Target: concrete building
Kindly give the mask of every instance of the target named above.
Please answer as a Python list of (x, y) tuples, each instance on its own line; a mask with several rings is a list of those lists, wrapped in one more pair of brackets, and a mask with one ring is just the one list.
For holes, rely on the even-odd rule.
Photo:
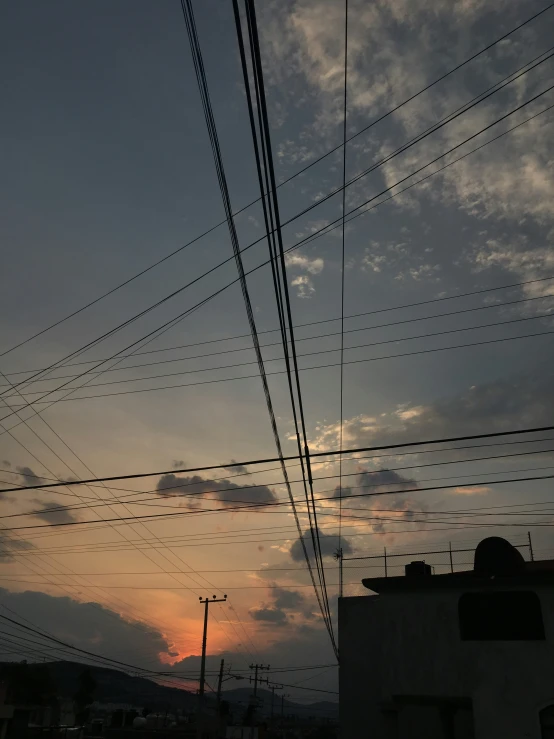
[(503, 539), (492, 537), (481, 542), (475, 552), (474, 570), (437, 575), (422, 561), (407, 566), (405, 576), (364, 579), (362, 584), (375, 595), (339, 599), (340, 697), (341, 739), (532, 739), (554, 739), (554, 561), (525, 562), (519, 552)]

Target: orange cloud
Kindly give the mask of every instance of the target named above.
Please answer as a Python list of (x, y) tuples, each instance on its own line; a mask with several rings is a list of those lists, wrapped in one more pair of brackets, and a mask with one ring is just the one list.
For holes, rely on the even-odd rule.
[(491, 492), (491, 488), (486, 486), (480, 486), (468, 486), (455, 488), (453, 492), (456, 494), (467, 495), (474, 495), (485, 494)]

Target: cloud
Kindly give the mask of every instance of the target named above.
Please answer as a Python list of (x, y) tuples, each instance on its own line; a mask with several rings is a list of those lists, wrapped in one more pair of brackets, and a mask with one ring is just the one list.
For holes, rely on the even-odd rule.
[(272, 589), (272, 593), (274, 600), (274, 604), (276, 608), (285, 609), (295, 609), (301, 606), (306, 601), (303, 595), (297, 591), (276, 586)]
[(52, 501), (45, 502), (43, 501), (35, 500), (32, 502), (40, 506), (38, 513), (35, 508), (34, 516), (49, 523), (66, 523), (76, 521), (77, 519), (68, 506)]
[[(286, 613), (289, 611), (297, 611), (306, 606), (306, 598), (298, 591), (275, 585), (270, 586), (271, 602), (267, 603), (263, 602), (258, 606), (250, 609), (249, 614), (253, 620), (260, 621), (278, 626), (283, 626), (290, 623), (294, 619), (294, 615)], [(314, 618), (310, 610), (310, 619)]]
[[(426, 405), (409, 406), (403, 405), (377, 419), (361, 415), (346, 419), (344, 426), (344, 442), (353, 447), (366, 447), (378, 443), (383, 445), (409, 442), (419, 439), (437, 439), (530, 427), (550, 426), (554, 411), (554, 372), (546, 365), (536, 373), (518, 375), (472, 386), (466, 390), (437, 400)], [(318, 425), (318, 435), (310, 446), (319, 450), (336, 447), (339, 429), (337, 423)], [(475, 450), (470, 450), (464, 454), (475, 455)]]
[(0, 589), (1, 602), (15, 612), (23, 619), (28, 619), (35, 624), (40, 617), (40, 628), (56, 637), (82, 648), (108, 655), (113, 658), (139, 665), (145, 663), (145, 653), (152, 669), (165, 669), (160, 660), (160, 655), (170, 655), (173, 651), (169, 643), (158, 630), (142, 622), (127, 620), (118, 613), (102, 605), (95, 603), (81, 602), (69, 597), (59, 597), (33, 591), (15, 593), (4, 589)]
[(46, 479), (39, 476), (28, 466), (22, 467), (16, 467), (17, 473), (21, 476), (22, 480), (22, 484), (28, 486), (39, 486), (48, 482)]
[(0, 561), (5, 562), (10, 562), (14, 560), (14, 554), (20, 551), (27, 551), (35, 548), (33, 544), (23, 539), (15, 538), (6, 533), (0, 532)]
[(296, 296), (302, 299), (308, 299), (312, 297), (316, 291), (313, 283), (312, 276), (320, 274), (324, 267), (324, 260), (319, 257), (313, 258), (307, 255), (296, 252), (286, 254), (286, 263), (289, 268), (297, 269), (308, 274), (302, 274), (294, 276), (291, 280), (291, 286), (297, 287)]
[[(393, 486), (401, 490), (417, 487), (417, 482), (415, 479), (406, 477), (393, 470), (383, 469), (377, 470), (368, 470), (361, 472), (358, 478), (360, 487), (369, 488), (368, 492), (374, 493), (385, 492), (390, 492)], [(338, 488), (335, 492), (335, 498), (339, 495)]]
[[(348, 80), (349, 132), (358, 131), (407, 99), (490, 42), (496, 26), (515, 26), (526, 13), (524, 0), (501, 0), (493, 6), (483, 0), (424, 0), (415, 6), (407, 0), (380, 0), (370, 3), (353, 0), (349, 9)], [(269, 0), (261, 11), (267, 84), (272, 86), (272, 102), (281, 121), (287, 114), (301, 120), (296, 137), (288, 131), (279, 149), (278, 161), (288, 173), (335, 146), (343, 119), (344, 45), (336, 29), (344, 27), (344, 4), (335, 0), (296, 0), (292, 4)], [(553, 143), (548, 127), (553, 119), (550, 111), (455, 165), (423, 185), (393, 200), (395, 208), (415, 208), (423, 191), (434, 201), (457, 208), (480, 220), (492, 216), (511, 221), (530, 219), (542, 224), (554, 221)], [(500, 80), (529, 58), (528, 49), (549, 47), (548, 23), (532, 23), (472, 62), (465, 75), (456, 75), (456, 85), (445, 81), (399, 109), (384, 123), (354, 140), (348, 146), (348, 172), (354, 174), (372, 164)], [(502, 90), (386, 165), (371, 180), (374, 195), (380, 175), (388, 187), (548, 87), (548, 68), (544, 64)], [(458, 151), (462, 154), (545, 108), (553, 100), (549, 93)], [(327, 159), (309, 181), (319, 191), (324, 177), (329, 191), (339, 183), (341, 151)], [(369, 191), (367, 177), (349, 189), (348, 199)]]
[(162, 475), (155, 489), (161, 495), (174, 495), (191, 496), (189, 506), (194, 507), (198, 505), (193, 496), (203, 495), (208, 499), (216, 500), (226, 505), (233, 505), (237, 503), (252, 503), (261, 504), (270, 503), (276, 500), (274, 492), (268, 487), (264, 485), (238, 485), (226, 479), (215, 480), (211, 479), (205, 479), (197, 475), (190, 477), (179, 477), (173, 474)]
[(235, 460), (232, 459), (233, 466), (229, 466), (221, 468), (233, 473), (237, 474), (250, 474), (246, 466), (242, 465), (237, 465)]
[(311, 258), (306, 255), (300, 254), (297, 252), (289, 253), (285, 257), (287, 266), (293, 267), (297, 267), (308, 272), (313, 275), (321, 273), (324, 267), (324, 261), (321, 257)]
[[(339, 540), (338, 536), (327, 534), (320, 530), (319, 535), (319, 543), (321, 551), (323, 557), (333, 557), (338, 548)], [(293, 542), (288, 553), (294, 561), (305, 561), (304, 549), (300, 537)], [(311, 531), (308, 529), (303, 532), (302, 538), (311, 561), (314, 561), (314, 552)], [(341, 543), (343, 554), (348, 554), (353, 552), (351, 544), (343, 537)]]
[(473, 486), (469, 485), (471, 486), (455, 488), (453, 491), (454, 494), (469, 495), (477, 495), (486, 494), (491, 492), (491, 488), (486, 486)]
[(308, 299), (312, 297), (316, 292), (312, 282), (310, 278), (304, 275), (295, 277), (291, 281), (291, 285), (297, 288), (297, 297), (304, 299)]
[[(355, 499), (355, 506), (367, 506), (376, 514), (376, 518), (380, 518), (379, 509), (385, 509), (382, 518), (389, 520), (381, 520), (367, 521), (373, 533), (385, 533), (390, 529), (389, 525), (397, 520), (406, 522), (413, 520), (415, 514), (425, 514), (425, 506), (404, 495), (395, 496), (390, 493), (416, 489), (419, 483), (413, 478), (407, 477), (391, 469), (364, 470), (355, 478), (357, 482), (356, 493), (369, 493), (368, 497)], [(352, 492), (350, 488), (342, 488), (343, 507), (348, 508), (348, 497)], [(334, 494), (335, 499), (340, 497), (340, 488), (336, 487)], [(382, 500), (373, 496), (377, 496), (383, 493), (387, 494)]]
[[(83, 649), (108, 655), (114, 659), (155, 670), (197, 675), (200, 667), (199, 645), (197, 653), (169, 665), (168, 658), (177, 656), (173, 645), (158, 629), (143, 622), (125, 618), (115, 610), (94, 602), (81, 602), (66, 596), (53, 596), (34, 591), (15, 592), (0, 588), (0, 601), (23, 618), (35, 624), (40, 613), (40, 627), (54, 636)], [(249, 630), (257, 624), (264, 628), (264, 660), (275, 666), (330, 663), (334, 661), (328, 637), (318, 620), (313, 621), (314, 627), (308, 631), (301, 624), (288, 619), (286, 614), (271, 606), (264, 607), (262, 603), (250, 614), (252, 626), (245, 626)], [(222, 656), (228, 664), (249, 664), (252, 658), (244, 646), (238, 645), (232, 652), (208, 653), (206, 662), (208, 673), (217, 673)], [(336, 672), (331, 671), (309, 684), (314, 686), (336, 691)], [(12, 655), (10, 659), (24, 659), (28, 655)]]
[[(471, 252), (469, 259), (477, 271), (482, 271), (497, 268), (513, 274), (522, 282), (539, 279), (551, 276), (554, 272), (554, 250), (551, 245), (545, 246), (537, 246), (529, 243), (529, 239), (524, 236), (520, 235), (509, 239), (497, 238), (490, 238)], [(536, 297), (553, 294), (552, 283), (549, 279), (522, 286), (522, 290), (527, 297)], [(554, 306), (554, 301), (539, 301), (541, 311), (551, 312)]]
[(261, 621), (279, 626), (283, 626), (288, 623), (288, 617), (284, 610), (274, 607), (254, 607), (249, 610), (250, 617), (257, 621)]

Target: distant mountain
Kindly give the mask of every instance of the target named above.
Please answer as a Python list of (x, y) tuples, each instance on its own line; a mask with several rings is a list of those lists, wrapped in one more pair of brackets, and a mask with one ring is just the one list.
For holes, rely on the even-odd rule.
[[(296, 703), (285, 699), (283, 705), (285, 715), (293, 715), (306, 718), (312, 716), (333, 718), (334, 719), (338, 718), (339, 706), (338, 702), (326, 701), (319, 701), (315, 703), (303, 704)], [(252, 686), (225, 690), (223, 693), (223, 698), (231, 703), (247, 706), (252, 694)], [(264, 689), (258, 688), (257, 694), (259, 711), (265, 715), (270, 715), (271, 711), (272, 692)], [(281, 699), (280, 694), (275, 693), (274, 704), (273, 708), (275, 716), (279, 716), (281, 711)]]
[[(47, 664), (59, 698), (71, 700), (76, 690), (79, 676), (85, 668), (90, 671), (97, 685), (94, 695), (94, 700), (103, 703), (126, 703), (141, 707), (146, 707), (153, 711), (165, 711), (174, 712), (177, 708), (188, 712), (195, 711), (197, 704), (197, 695), (189, 691), (161, 685), (150, 679), (132, 676), (118, 670), (92, 666), (76, 662), (58, 661)], [(320, 701), (310, 704), (299, 704), (285, 699), (284, 704), (284, 714), (307, 718), (311, 716), (338, 718), (338, 703), (327, 701)], [(224, 691), (222, 697), (231, 704), (237, 714), (241, 713), (248, 704), (253, 691), (251, 685)], [(272, 692), (259, 688), (257, 693), (259, 712), (266, 716), (270, 716)], [(276, 692), (274, 702), (274, 715), (279, 717), (281, 710), (281, 697)], [(213, 695), (206, 693), (206, 704), (215, 704)]]
[(195, 709), (197, 700), (196, 695), (188, 691), (177, 688), (162, 686), (151, 680), (141, 677), (135, 677), (114, 669), (92, 666), (76, 662), (61, 661), (46, 663), (48, 667), (58, 695), (61, 699), (72, 699), (77, 687), (79, 676), (85, 668), (90, 671), (97, 685), (94, 695), (94, 700), (104, 703), (128, 703), (133, 705), (147, 707), (153, 711), (175, 710), (179, 708), (189, 712)]

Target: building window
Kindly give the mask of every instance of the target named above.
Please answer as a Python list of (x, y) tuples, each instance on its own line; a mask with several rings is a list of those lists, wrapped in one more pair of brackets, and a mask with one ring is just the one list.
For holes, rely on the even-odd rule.
[(540, 601), (536, 593), (528, 591), (502, 591), (498, 592), (484, 592), (466, 593), (460, 597), (458, 606), (461, 640), (545, 640), (545, 634)]
[(475, 739), (472, 704), (471, 698), (423, 695), (399, 695), (392, 697), (392, 704), (383, 708), (385, 737), (389, 739)]

